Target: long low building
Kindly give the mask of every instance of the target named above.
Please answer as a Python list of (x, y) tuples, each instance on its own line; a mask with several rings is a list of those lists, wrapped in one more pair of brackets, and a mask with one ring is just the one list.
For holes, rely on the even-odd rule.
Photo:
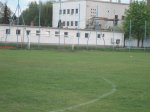
[(18, 43), (16, 42), (23, 43), (27, 43), (29, 40), (31, 43), (50, 44), (56, 44), (54, 45), (60, 44), (73, 45), (71, 44), (78, 45), (89, 45), (110, 46), (120, 46), (120, 47), (124, 46), (124, 33), (118, 32), (99, 31), (90, 30), (86, 30), (68, 29), (58, 29), (46, 27), (40, 27), (42, 28), (37, 27), (19, 26), (14, 26), (0, 25), (0, 42), (2, 43), (6, 42), (13, 43)]
[[(47, 27), (43, 27), (39, 28), (40, 27), (22, 26), (16, 26), (0, 25), (0, 43), (23, 43), (25, 44), (29, 42), (34, 44), (38, 44), (57, 45), (79, 45), (86, 46), (84, 45), (95, 46), (106, 46), (123, 47), (125, 43), (125, 46), (137, 47), (137, 40), (133, 38), (131, 38), (129, 42), (128, 38), (125, 42), (124, 39), (124, 34), (123, 32), (101, 31), (89, 30), (65, 29), (60, 29)], [(150, 40), (148, 37), (145, 42), (144, 40), (144, 46), (146, 47), (150, 47)], [(140, 41), (140, 45), (141, 47), (141, 43)]]

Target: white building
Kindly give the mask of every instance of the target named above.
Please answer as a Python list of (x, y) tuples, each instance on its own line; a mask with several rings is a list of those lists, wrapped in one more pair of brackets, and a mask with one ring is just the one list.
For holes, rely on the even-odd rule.
[(91, 28), (89, 27), (94, 28), (97, 23), (101, 29), (108, 29), (113, 26), (113, 23), (114, 19), (119, 20), (118, 24), (120, 24), (124, 17), (125, 10), (128, 9), (129, 5), (130, 4), (121, 3), (121, 1), (120, 0), (117, 2), (112, 2), (112, 0), (108, 1), (109, 2), (97, 0), (66, 0), (68, 1), (56, 2), (53, 5), (53, 27), (58, 27), (58, 26), (60, 19), (63, 27), (64, 28), (71, 28), (75, 29), (79, 28), (80, 29)]

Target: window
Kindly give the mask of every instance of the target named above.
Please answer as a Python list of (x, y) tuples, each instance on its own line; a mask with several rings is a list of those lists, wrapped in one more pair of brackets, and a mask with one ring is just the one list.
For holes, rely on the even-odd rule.
[(76, 33), (76, 37), (80, 37), (80, 33), (78, 33), (80, 32)]
[(59, 31), (55, 31), (55, 36), (59, 36), (60, 34), (60, 32)]
[(21, 34), (21, 30), (17, 29), (16, 32), (17, 35), (20, 35)]
[(67, 9), (67, 14), (70, 14), (70, 9)]
[(97, 34), (97, 38), (101, 38), (101, 35), (99, 34)]
[(68, 37), (68, 32), (64, 32), (64, 37)]
[(106, 36), (104, 35), (106, 34), (102, 34), (102, 37)]
[(65, 26), (65, 21), (63, 21), (63, 26)]
[(75, 26), (78, 26), (78, 21), (75, 21)]
[(124, 20), (125, 16), (122, 16), (122, 20)]
[(118, 15), (115, 15), (115, 19), (118, 19)]
[(85, 38), (89, 38), (89, 33), (85, 33)]
[(64, 8), (63, 13), (64, 14), (66, 14), (66, 10)]
[(117, 25), (118, 23), (118, 15), (115, 15), (114, 25)]
[(36, 32), (37, 37), (38, 36), (40, 36), (40, 31), (38, 29)]
[(71, 21), (71, 26), (73, 26), (73, 21)]
[(71, 14), (74, 14), (74, 9), (72, 9), (71, 12)]
[(79, 9), (76, 9), (76, 13), (77, 15), (79, 11), (77, 10)]
[(121, 44), (120, 43), (120, 39), (117, 39), (116, 42), (117, 45)]
[(10, 29), (6, 29), (6, 34), (10, 34)]
[(27, 29), (26, 34), (29, 35), (31, 31), (29, 29), (28, 31)]
[(69, 26), (69, 21), (67, 21), (67, 26)]

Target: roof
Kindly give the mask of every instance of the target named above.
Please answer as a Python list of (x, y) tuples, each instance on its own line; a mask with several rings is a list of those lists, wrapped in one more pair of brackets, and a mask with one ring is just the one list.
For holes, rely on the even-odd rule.
[[(96, 0), (67, 0), (63, 1), (61, 0), (61, 3), (65, 3), (70, 2), (75, 2), (88, 1), (94, 2), (105, 3), (117, 4), (128, 5), (129, 5), (129, 3), (125, 3), (115, 2), (106, 1)], [(56, 2), (52, 2), (55, 3), (60, 3), (59, 1), (54, 1)]]

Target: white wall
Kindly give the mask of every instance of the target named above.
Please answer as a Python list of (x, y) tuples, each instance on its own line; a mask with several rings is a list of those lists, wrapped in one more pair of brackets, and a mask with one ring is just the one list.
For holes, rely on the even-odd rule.
[[(60, 44), (66, 44), (68, 45), (73, 44), (77, 45), (79, 41), (80, 46), (81, 45), (87, 45), (85, 44), (94, 45), (99, 45), (103, 46), (104, 45), (109, 46), (113, 46), (112, 40), (114, 37), (114, 41), (115, 43), (117, 39), (120, 39), (121, 42), (120, 42), (119, 46), (123, 46), (124, 42), (124, 37), (123, 33), (119, 33), (115, 32), (116, 33), (110, 32), (98, 32), (87, 30), (79, 30), (81, 31), (76, 30), (62, 29), (60, 31)], [(41, 36), (36, 35), (36, 31), (40, 29), (38, 27), (27, 27), (25, 28), (20, 26), (20, 27), (17, 28), (21, 30), (21, 34), (18, 37), (18, 42), (27, 43), (28, 41), (28, 37), (30, 38), (30, 42), (32, 43), (36, 43), (40, 42), (42, 44), (59, 44), (59, 36), (56, 36), (55, 33), (57, 30), (59, 33), (59, 29), (49, 28), (48, 27), (42, 28), (40, 30), (41, 32)], [(13, 26), (15, 27), (4, 26), (0, 26), (0, 42), (11, 42), (16, 43), (17, 41), (17, 37), (16, 33), (17, 27)], [(11, 34), (7, 35), (5, 30), (10, 28), (11, 30)], [(26, 30), (30, 30), (31, 31), (29, 36), (26, 35)], [(64, 36), (64, 32), (68, 32), (68, 37), (66, 37)], [(79, 39), (76, 35), (78, 31), (80, 33), (80, 37)], [(89, 38), (85, 38), (85, 33), (87, 33), (89, 34)], [(101, 38), (97, 38), (97, 34), (100, 34), (101, 36)], [(39, 37), (40, 37), (40, 41), (39, 41)], [(113, 44), (116, 45), (116, 43)]]
[[(125, 46), (130, 47), (128, 46), (133, 47), (137, 47), (137, 43), (138, 43), (137, 39), (132, 38), (129, 42), (129, 39), (126, 40), (125, 45)], [(150, 38), (147, 37), (146, 41), (143, 42), (143, 47), (150, 47)], [(141, 40), (139, 46), (142, 46), (142, 42)]]

